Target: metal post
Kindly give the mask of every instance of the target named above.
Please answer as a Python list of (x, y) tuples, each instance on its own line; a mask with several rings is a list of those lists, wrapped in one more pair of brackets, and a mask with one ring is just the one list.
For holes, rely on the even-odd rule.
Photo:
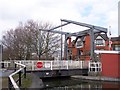
[(4, 62), (2, 59), (3, 47), (1, 43), (0, 48), (0, 60), (1, 58), (0, 62), (1, 60), (3, 63), (1, 63), (3, 69), (4, 67)]
[(109, 51), (111, 48), (111, 26), (109, 26), (109, 38), (108, 36), (109, 40), (108, 38), (109, 42)]
[(8, 69), (8, 63), (10, 62), (6, 62), (6, 66)]
[(95, 66), (95, 72), (97, 72), (97, 64), (98, 63), (94, 62)]
[(53, 70), (52, 65), (53, 61), (51, 61), (51, 70)]
[(39, 46), (38, 44), (38, 49), (39, 61), (41, 57), (41, 41), (42, 43), (41, 36), (41, 30), (39, 30), (38, 40), (39, 44), (38, 42)]
[[(62, 41), (62, 33), (61, 36), (61, 61), (62, 59), (62, 48), (63, 50)], [(61, 27), (61, 33), (62, 31), (62, 26)], [(61, 25), (62, 25), (62, 21), (61, 20)]]
[(62, 33), (61, 36), (61, 61), (62, 59), (62, 50), (63, 49), (62, 42)]
[(69, 68), (69, 64), (68, 61), (66, 61), (67, 65), (67, 70)]
[(66, 60), (68, 60), (68, 51), (67, 38), (67, 34), (65, 34), (65, 43), (64, 52)]
[(2, 64), (2, 68), (4, 68), (4, 62), (0, 63)]
[(19, 86), (21, 86), (21, 71), (19, 71)]
[(24, 78), (26, 78), (26, 66), (24, 69)]
[(94, 53), (95, 47), (94, 38), (94, 34), (93, 30), (94, 28), (90, 30), (90, 39), (91, 43), (90, 47), (91, 45), (90, 55), (90, 59), (93, 60), (94, 60)]
[(120, 36), (120, 0), (118, 3), (118, 36)]
[(8, 78), (8, 90), (11, 90), (11, 81), (9, 77)]
[[(4, 62), (3, 61), (2, 58), (3, 48), (2, 44), (0, 44), (0, 61)], [(4, 63), (1, 63), (2, 66), (0, 67), (4, 68)]]
[(32, 63), (32, 71), (34, 71), (35, 70), (34, 65), (35, 64), (33, 60)]
[(82, 70), (83, 66), (83, 61), (80, 61), (80, 66), (82, 67), (80, 67)]
[(89, 73), (91, 70), (91, 66), (90, 68), (91, 62), (89, 61), (88, 65)]
[(15, 63), (15, 67), (14, 71), (16, 71), (17, 65)]

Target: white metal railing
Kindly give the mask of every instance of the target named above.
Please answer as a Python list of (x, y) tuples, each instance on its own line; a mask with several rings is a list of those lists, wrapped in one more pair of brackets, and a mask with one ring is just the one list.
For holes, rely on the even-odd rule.
[[(53, 61), (47, 60), (15, 60), (11, 62), (15, 62), (20, 63), (26, 65), (26, 70), (28, 71), (32, 70), (30, 71), (39, 70), (49, 70), (64, 69), (79, 69), (88, 68), (90, 73), (92, 71), (97, 72), (101, 72), (102, 70), (102, 66), (101, 62), (97, 62), (87, 61), (80, 61), (66, 60), (51, 60)], [(43, 63), (43, 67), (41, 68), (37, 68), (37, 62), (42, 62)], [(9, 66), (10, 61), (6, 61), (3, 63), (7, 65), (5, 66)], [(20, 67), (22, 66), (17, 65)], [(2, 63), (1, 61), (0, 63)]]
[[(21, 68), (16, 71), (13, 73), (9, 75), (8, 80), (9, 85), (8, 88), (11, 89), (12, 87), (16, 90), (20, 90), (20, 88), (18, 87), (21, 85), (21, 77), (22, 77), (21, 73), (23, 69), (24, 71), (23, 70), (24, 78), (26, 78), (26, 66), (20, 63), (15, 62), (15, 64), (20, 66)], [(18, 73), (19, 73), (19, 77), (17, 81), (14, 80), (13, 76), (17, 74)], [(18, 80), (19, 82), (19, 86), (17, 84)]]
[(0, 61), (1, 66), (0, 64), (1, 68), (8, 68), (9, 67), (11, 62), (9, 61)]
[(89, 72), (93, 71), (94, 72), (101, 72), (102, 70), (102, 66), (101, 62), (89, 62)]
[[(46, 61), (36, 60), (32, 61), (34, 60), (22, 60), (20, 61), (16, 61), (16, 62), (26, 65), (26, 70), (29, 70), (27, 71), (32, 70), (30, 71), (39, 70), (49, 70), (64, 69), (79, 69), (88, 68), (88, 65), (89, 61), (79, 61), (65, 60), (60, 60), (62, 61), (58, 60), (60, 61), (56, 60), (58, 61), (54, 60), (51, 61), (47, 60)], [(42, 68), (37, 68), (37, 64), (38, 62), (42, 62), (42, 66), (43, 64)]]

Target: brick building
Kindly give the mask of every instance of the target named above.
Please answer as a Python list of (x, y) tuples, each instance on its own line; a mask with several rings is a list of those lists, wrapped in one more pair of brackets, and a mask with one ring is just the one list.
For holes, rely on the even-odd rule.
[[(77, 37), (75, 40), (71, 41), (71, 37), (69, 37), (68, 42), (68, 59), (77, 60), (90, 60), (90, 42), (91, 44), (90, 40), (90, 36), (88, 35), (87, 35), (83, 37)], [(97, 35), (96, 33), (94, 37), (95, 37), (94, 43), (95, 41), (95, 50), (117, 50), (119, 49), (120, 51), (120, 37), (117, 37), (111, 38), (112, 44), (111, 42), (112, 46), (111, 44), (112, 47), (110, 49), (109, 44), (109, 37), (108, 39), (107, 34), (103, 34), (97, 33)]]
[(120, 36), (118, 37), (112, 37), (111, 39), (112, 43), (111, 47), (112, 45), (112, 50), (119, 51), (120, 51)]

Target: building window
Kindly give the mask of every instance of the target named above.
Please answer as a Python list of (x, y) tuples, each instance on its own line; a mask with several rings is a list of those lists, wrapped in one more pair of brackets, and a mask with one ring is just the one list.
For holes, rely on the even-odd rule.
[(105, 46), (105, 40), (101, 37), (100, 36), (96, 38), (95, 42), (96, 46)]
[(115, 50), (116, 51), (120, 51), (120, 45), (115, 45), (114, 51)]
[(83, 41), (82, 43), (81, 39), (78, 39), (76, 43), (76, 48), (82, 48), (83, 46)]
[(69, 56), (70, 61), (72, 58), (72, 56)]
[(70, 55), (72, 55), (72, 50), (70, 48), (68, 51), (69, 56)]
[(83, 52), (82, 51), (78, 49), (78, 56), (84, 55), (83, 54)]
[(74, 47), (74, 44), (72, 44), (72, 47)]

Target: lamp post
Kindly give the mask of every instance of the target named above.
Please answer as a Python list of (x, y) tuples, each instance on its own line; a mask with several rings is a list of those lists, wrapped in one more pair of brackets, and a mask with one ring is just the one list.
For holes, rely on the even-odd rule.
[[(62, 41), (62, 33), (61, 36), (61, 61), (62, 59), (62, 48), (63, 50)], [(61, 20), (61, 24), (62, 26), (62, 21)], [(61, 33), (62, 31), (62, 27), (61, 28)]]
[[(4, 61), (2, 59), (3, 48), (2, 44), (0, 44), (0, 61)], [(2, 62), (0, 67), (4, 68), (4, 62), (3, 64)]]
[(0, 61), (2, 61), (2, 44), (0, 44)]
[(38, 51), (39, 61), (41, 57), (41, 41), (42, 43), (41, 36), (41, 30), (39, 28), (38, 37)]

